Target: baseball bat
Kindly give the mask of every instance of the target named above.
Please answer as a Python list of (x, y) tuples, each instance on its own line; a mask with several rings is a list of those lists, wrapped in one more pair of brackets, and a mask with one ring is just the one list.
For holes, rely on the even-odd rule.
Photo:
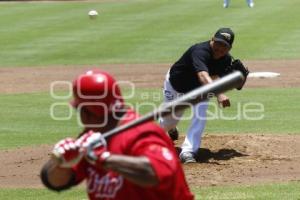
[(168, 103), (163, 104), (157, 109), (141, 117), (126, 124), (113, 129), (103, 134), (103, 138), (108, 138), (114, 135), (143, 123), (165, 116), (177, 111), (185, 109), (192, 105), (196, 104), (211, 97), (229, 90), (235, 88), (239, 86), (243, 83), (244, 77), (241, 72), (236, 71), (215, 81), (210, 84), (205, 85), (195, 89), (192, 91)]
[[(168, 103), (161, 104), (159, 108), (143, 116), (124, 125), (115, 128), (103, 134), (103, 137), (106, 139), (124, 131), (134, 127), (143, 123), (151, 121), (161, 116), (162, 117), (170, 114), (177, 111), (185, 109), (190, 106), (198, 103), (211, 97), (229, 90), (235, 88), (239, 87), (244, 82), (244, 77), (241, 72), (236, 71), (219, 79), (209, 84), (200, 87), (195, 89), (188, 93)], [(100, 141), (95, 140), (95, 141), (91, 143), (87, 150), (88, 154), (88, 158), (92, 160), (97, 160), (97, 158), (92, 150), (96, 146), (102, 141), (98, 140)]]

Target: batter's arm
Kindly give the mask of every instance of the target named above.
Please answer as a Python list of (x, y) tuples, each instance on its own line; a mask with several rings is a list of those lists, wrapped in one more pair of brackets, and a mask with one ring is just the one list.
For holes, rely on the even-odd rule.
[(103, 167), (108, 170), (112, 170), (120, 174), (125, 178), (130, 181), (138, 185), (143, 186), (154, 186), (159, 183), (158, 182), (158, 178), (155, 173), (148, 158), (143, 156), (137, 157), (113, 154), (104, 161)]
[(71, 168), (63, 168), (59, 167), (57, 159), (53, 158), (52, 158), (47, 162), (46, 162), (42, 168), (41, 173), (41, 179), (44, 185), (48, 188), (55, 191), (59, 191), (67, 189), (74, 185), (75, 179), (75, 175)]

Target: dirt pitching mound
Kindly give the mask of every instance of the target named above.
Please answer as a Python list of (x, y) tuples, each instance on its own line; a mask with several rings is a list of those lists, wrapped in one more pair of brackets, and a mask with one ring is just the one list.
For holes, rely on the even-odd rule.
[[(277, 136), (269, 135), (208, 135), (203, 138), (202, 147), (199, 151), (198, 155), (199, 163), (184, 165), (185, 174), (189, 185), (194, 186), (225, 185), (267, 183), (271, 182), (294, 181), (300, 181), (300, 135)], [(49, 153), (52, 147), (48, 145), (20, 148), (12, 150), (2, 150), (0, 153), (0, 188), (38, 188), (43, 187), (39, 178), (39, 173), (42, 165), (49, 157)], [(178, 143), (182, 142), (183, 138), (182, 136)]]
[(290, 181), (296, 181), (300, 180), (300, 135), (294, 135), (280, 136), (268, 135), (209, 135), (204, 137), (202, 143), (203, 149), (200, 148), (197, 156), (200, 163), (185, 165), (184, 166), (187, 179), (190, 185), (205, 186), (221, 185), (250, 184)]

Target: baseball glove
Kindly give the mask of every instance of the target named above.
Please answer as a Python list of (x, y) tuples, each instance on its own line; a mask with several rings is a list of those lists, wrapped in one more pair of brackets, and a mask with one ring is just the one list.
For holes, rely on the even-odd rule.
[(236, 89), (240, 90), (242, 89), (246, 81), (247, 77), (249, 73), (249, 72), (248, 68), (244, 66), (242, 62), (238, 59), (235, 60), (234, 59), (231, 65), (231, 69), (234, 70), (240, 71), (243, 75), (245, 79), (244, 80), (243, 84), (239, 87)]

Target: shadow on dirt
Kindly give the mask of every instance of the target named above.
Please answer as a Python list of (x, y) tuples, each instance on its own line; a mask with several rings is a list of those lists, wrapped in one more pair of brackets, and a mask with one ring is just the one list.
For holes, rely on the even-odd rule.
[(198, 162), (207, 162), (212, 159), (215, 160), (228, 160), (232, 158), (245, 156), (249, 156), (246, 154), (244, 154), (237, 151), (233, 149), (220, 149), (219, 151), (215, 152), (212, 151), (208, 149), (203, 148), (199, 148), (199, 149), (196, 155), (196, 158)]
[[(233, 149), (221, 149), (216, 152), (206, 148), (199, 148), (198, 151), (195, 156), (197, 161), (198, 162), (202, 163), (216, 161), (225, 160), (229, 160), (236, 157), (240, 157), (249, 156), (246, 154), (244, 154), (237, 151)], [(181, 148), (180, 147), (176, 147), (176, 148), (178, 155), (180, 154), (181, 150)]]
[(220, 160), (227, 160), (231, 159), (235, 157), (239, 157), (248, 156), (247, 154), (244, 154), (237, 151), (233, 149), (221, 149), (216, 152), (213, 152), (209, 149), (203, 148), (199, 148), (199, 149), (196, 155), (196, 158), (198, 162), (208, 162), (212, 159), (217, 161)]

